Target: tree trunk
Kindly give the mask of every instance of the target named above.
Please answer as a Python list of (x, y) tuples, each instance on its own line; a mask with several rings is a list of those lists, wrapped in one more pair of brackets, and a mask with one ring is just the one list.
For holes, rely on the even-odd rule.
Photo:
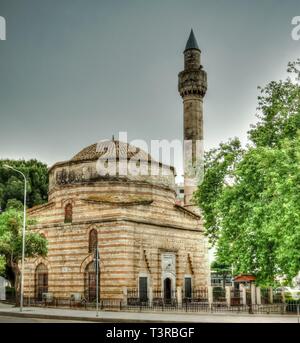
[(19, 302), (20, 288), (20, 271), (19, 267), (17, 263), (12, 263), (11, 267), (14, 274), (14, 280), (15, 296), (16, 306)]

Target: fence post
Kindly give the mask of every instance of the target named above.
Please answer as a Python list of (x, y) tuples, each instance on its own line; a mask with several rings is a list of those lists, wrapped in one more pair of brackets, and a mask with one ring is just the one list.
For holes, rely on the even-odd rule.
[(243, 286), (241, 283), (240, 288), (242, 295), (242, 303), (245, 307), (247, 305), (247, 301), (246, 288), (245, 289), (244, 284)]
[(273, 304), (273, 288), (271, 287), (269, 287), (269, 300), (270, 304)]
[(281, 291), (282, 303), (285, 303), (285, 299), (286, 301), (285, 296), (285, 291), (283, 290)]
[(213, 288), (212, 286), (208, 286), (208, 302), (210, 310), (212, 310), (213, 298)]
[(149, 306), (152, 307), (153, 301), (153, 291), (152, 287), (149, 287)]
[(177, 300), (178, 308), (181, 308), (182, 306), (182, 287), (177, 287)]
[(283, 290), (281, 291), (282, 301), (282, 311), (284, 315), (286, 312), (286, 304), (285, 291)]
[(225, 295), (226, 299), (227, 307), (230, 307), (231, 305), (231, 286), (225, 286)]
[(123, 287), (123, 296), (124, 306), (127, 307), (127, 303), (128, 291), (127, 287)]
[(261, 289), (260, 287), (256, 287), (256, 299), (257, 305), (261, 305)]
[(250, 287), (251, 293), (251, 305), (255, 305), (256, 303), (256, 288), (254, 284), (255, 283), (251, 283)]

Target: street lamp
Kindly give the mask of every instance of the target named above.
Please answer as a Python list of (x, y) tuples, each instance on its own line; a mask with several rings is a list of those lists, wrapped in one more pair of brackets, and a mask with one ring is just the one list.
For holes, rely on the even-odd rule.
[(20, 312), (22, 312), (23, 308), (23, 303), (24, 283), (24, 270), (25, 250), (25, 239), (26, 219), (26, 199), (27, 185), (27, 181), (25, 175), (20, 171), (6, 164), (3, 166), (8, 169), (10, 169), (22, 175), (24, 179), (24, 203), (23, 208), (24, 206), (23, 219), (22, 239), (22, 259), (21, 278), (21, 288), (20, 307)]
[(99, 315), (99, 252), (98, 243), (95, 251), (95, 255), (94, 260), (95, 258), (96, 280), (96, 317), (100, 316)]

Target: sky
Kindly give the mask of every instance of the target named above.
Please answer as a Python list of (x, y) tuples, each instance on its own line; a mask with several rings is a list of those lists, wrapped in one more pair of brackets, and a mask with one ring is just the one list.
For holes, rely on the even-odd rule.
[[(182, 139), (183, 133), (182, 101), (177, 90), (177, 75), (183, 68), (183, 51), (192, 27), (202, 53), (202, 64), (208, 75), (208, 90), (204, 100), (204, 143), (207, 150), (236, 135), (246, 144), (249, 125), (256, 122), (257, 86), (285, 77), (286, 64), (300, 56), (300, 42), (291, 38), (291, 19), (300, 14), (300, 0), (202, 0), (154, 0), (148, 1), (138, 0), (0, 0), (0, 15), (6, 19), (7, 40), (0, 42), (0, 158), (35, 158), (50, 165), (58, 161), (68, 160), (84, 147), (103, 139), (108, 139), (122, 131), (127, 131), (129, 141), (142, 138), (148, 142), (152, 139)], [(182, 166), (175, 166), (180, 173)]]

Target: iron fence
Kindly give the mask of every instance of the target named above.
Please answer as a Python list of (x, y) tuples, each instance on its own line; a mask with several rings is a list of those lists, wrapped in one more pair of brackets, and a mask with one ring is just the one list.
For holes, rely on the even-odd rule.
[(139, 298), (139, 296), (138, 289), (136, 288), (129, 288), (131, 289), (127, 289), (127, 297), (130, 298)]
[(230, 305), (233, 306), (239, 306), (243, 305), (243, 292), (241, 290), (237, 289), (231, 289), (230, 292)]
[(262, 287), (260, 291), (261, 293), (261, 304), (269, 304), (271, 303), (270, 294), (270, 289), (268, 288), (264, 288)]
[[(86, 301), (86, 299), (79, 300), (75, 300), (68, 298), (60, 298), (44, 299), (40, 300), (39, 298), (28, 297), (24, 297), (24, 306), (39, 307), (69, 308), (76, 309), (96, 310), (96, 301), (90, 302)], [(121, 299), (99, 299), (98, 305), (100, 310), (122, 310), (125, 308), (124, 301)]]
[[(183, 301), (179, 304), (177, 300), (170, 302), (165, 302), (160, 297), (160, 301), (145, 302), (138, 301), (134, 302), (127, 302), (122, 299), (100, 299), (99, 304), (99, 310), (124, 311), (147, 311), (178, 312), (221, 313), (242, 313), (265, 314), (290, 314), (299, 315), (300, 311), (300, 300), (288, 300), (287, 302), (268, 304), (252, 304), (248, 305), (242, 304), (229, 305), (222, 302), (214, 302), (210, 304), (206, 301)], [(31, 306), (66, 308), (92, 310), (96, 310), (96, 302), (87, 302), (85, 299), (81, 300), (73, 300), (69, 298), (60, 298), (44, 299), (24, 297), (24, 306)]]
[[(127, 311), (153, 311), (186, 312), (202, 312), (217, 313), (221, 312), (226, 313), (230, 312), (235, 313), (249, 313), (268, 314), (272, 313), (283, 314), (296, 314), (300, 312), (300, 300), (284, 297), (281, 292), (272, 291), (270, 288), (260, 288), (260, 295), (261, 303), (257, 301), (255, 293), (254, 305), (252, 304), (250, 287), (243, 290), (232, 288), (226, 290), (220, 287), (212, 287), (212, 299), (209, 299), (209, 295), (208, 288), (204, 287), (202, 288), (192, 289), (187, 292), (184, 289), (180, 295), (175, 291), (168, 291), (167, 294), (161, 289), (154, 289), (148, 292), (143, 292), (141, 297), (137, 288), (127, 289), (127, 298), (121, 293), (114, 294), (113, 298), (100, 298), (98, 304), (100, 310)], [(24, 306), (36, 306), (79, 309), (96, 310), (96, 301), (88, 298), (84, 298), (78, 293), (71, 294), (69, 298), (56, 297), (51, 293), (45, 293), (42, 297), (38, 296), (30, 297), (24, 297)], [(14, 293), (12, 292), (9, 300), (13, 303), (17, 301)], [(231, 302), (226, 301), (228, 296)], [(226, 294), (230, 289), (230, 294)]]
[(157, 306), (173, 307), (176, 306), (177, 302), (177, 296), (176, 291), (173, 290), (166, 293), (163, 291), (159, 289), (154, 289), (153, 292), (153, 300), (152, 300), (154, 305)]
[(186, 296), (185, 292), (182, 292), (182, 296), (183, 302), (198, 303), (204, 302), (208, 302), (208, 289), (204, 287), (203, 288), (195, 289), (191, 291), (190, 296)]
[(182, 312), (191, 313), (195, 312), (202, 313), (232, 313), (236, 314), (240, 313), (247, 314), (297, 314), (297, 304), (284, 304), (254, 305), (242, 305), (228, 306), (223, 303), (214, 303), (210, 304), (206, 302), (184, 302), (181, 304), (175, 303), (171, 305), (167, 305), (163, 303), (159, 304), (139, 304), (139, 306), (131, 306), (129, 305), (124, 307), (124, 310), (145, 312), (149, 311), (174, 312)]
[(299, 317), (300, 313), (300, 299), (296, 300), (288, 299), (284, 304), (285, 308), (285, 312), (288, 313), (297, 313)]
[(283, 297), (281, 292), (276, 292), (276, 290), (273, 294), (273, 303), (279, 304), (277, 303), (283, 303), (284, 301), (283, 302)]
[(250, 306), (252, 302), (251, 295), (251, 291), (250, 287), (245, 289), (246, 293), (246, 303), (249, 307)]
[(225, 288), (219, 287), (213, 287), (213, 302), (220, 303), (225, 303), (226, 301), (226, 293)]
[(139, 294), (138, 289), (134, 288), (135, 289), (128, 289), (127, 292), (127, 305), (133, 307), (147, 306), (149, 301), (148, 296), (147, 294)]

